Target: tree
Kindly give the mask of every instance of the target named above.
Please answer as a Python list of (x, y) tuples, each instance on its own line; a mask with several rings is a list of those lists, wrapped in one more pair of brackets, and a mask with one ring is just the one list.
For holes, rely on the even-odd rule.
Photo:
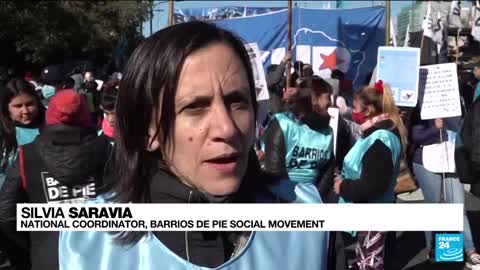
[(151, 1), (4, 1), (0, 7), (0, 15), (3, 21), (0, 31), (0, 48), (5, 57), (2, 56), (2, 62), (12, 65), (44, 65), (50, 63), (61, 63), (67, 59), (76, 59), (95, 58), (98, 62), (108, 61), (113, 55), (114, 50), (118, 45), (120, 41), (129, 43), (138, 38), (141, 23), (148, 18), (148, 10), (151, 5)]

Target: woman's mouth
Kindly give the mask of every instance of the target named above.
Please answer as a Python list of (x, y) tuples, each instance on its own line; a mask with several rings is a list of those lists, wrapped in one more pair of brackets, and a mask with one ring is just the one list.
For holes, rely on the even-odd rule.
[(23, 124), (26, 124), (31, 122), (32, 120), (32, 118), (28, 116), (29, 117), (22, 117), (21, 120)]
[(233, 153), (231, 154), (219, 155), (219, 156), (206, 160), (205, 163), (206, 164), (216, 170), (225, 173), (229, 173), (234, 171), (238, 163), (240, 155), (237, 153)]

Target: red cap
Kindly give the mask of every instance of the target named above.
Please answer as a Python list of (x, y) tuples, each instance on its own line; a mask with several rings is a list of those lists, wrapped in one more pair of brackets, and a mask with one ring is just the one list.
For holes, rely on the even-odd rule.
[(48, 108), (46, 114), (46, 125), (64, 124), (82, 126), (88, 126), (90, 122), (90, 114), (87, 106), (82, 96), (73, 90), (61, 90), (54, 95), (49, 103)]

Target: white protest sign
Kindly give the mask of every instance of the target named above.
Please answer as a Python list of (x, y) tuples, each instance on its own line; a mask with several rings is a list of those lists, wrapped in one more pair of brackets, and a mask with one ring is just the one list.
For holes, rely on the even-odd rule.
[(422, 155), (423, 163), (424, 167), (429, 171), (435, 173), (455, 173), (455, 162), (454, 155), (455, 145), (450, 142), (444, 142), (440, 144), (434, 144), (423, 147)]
[(331, 107), (327, 109), (330, 116), (330, 120), (329, 124), (330, 126), (333, 130), (333, 139), (334, 155), (336, 155), (336, 146), (338, 129), (339, 117), (339, 110), (340, 109)]
[(264, 100), (269, 100), (269, 95), (263, 67), (261, 55), (257, 43), (248, 43), (250, 44), (245, 44), (245, 46), (249, 55), (254, 75), (256, 95), (257, 101)]
[(454, 154), (455, 152), (455, 147), (456, 133), (452, 131), (447, 130), (448, 137), (448, 141), (437, 144), (428, 145), (423, 147), (422, 156), (423, 166), (429, 171), (435, 173), (455, 173), (456, 169)]
[(448, 63), (444, 64), (440, 64), (420, 67), (420, 89), (424, 89), (423, 102), (421, 110), (421, 119), (425, 120), (428, 119), (445, 118), (461, 116), (461, 108), (457, 72), (457, 67), (455, 63)]
[(419, 68), (420, 66), (420, 48), (400, 47), (379, 47), (376, 74), (376, 80), (381, 80), (390, 85), (393, 97), (397, 106), (411, 107), (415, 107), (417, 103), (418, 97)]

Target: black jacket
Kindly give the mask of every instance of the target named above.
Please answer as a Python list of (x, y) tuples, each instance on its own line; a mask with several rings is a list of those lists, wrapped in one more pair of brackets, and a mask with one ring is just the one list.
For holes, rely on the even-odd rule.
[[(254, 162), (250, 164), (249, 169), (237, 193), (233, 196), (215, 197), (205, 194), (195, 189), (184, 184), (177, 178), (162, 171), (158, 171), (150, 180), (150, 201), (153, 203), (252, 203), (257, 202), (258, 197), (268, 198), (267, 201), (272, 202), (276, 200), (275, 196), (268, 190), (268, 183), (272, 180), (266, 180), (265, 177), (270, 177), (261, 173), (258, 161), (253, 151), (251, 157)], [(242, 249), (243, 245), (247, 242), (250, 232), (205, 232), (155, 231), (154, 235), (173, 252), (184, 259), (189, 261), (194, 264), (212, 268), (217, 267), (229, 260), (233, 254)], [(189, 255), (187, 258), (187, 249)]]
[(480, 98), (477, 99), (465, 116), (462, 128), (460, 132), (460, 137), (463, 144), (456, 148), (455, 153), (455, 159), (458, 175), (462, 183), (474, 184), (479, 183), (480, 171), (480, 102)]
[[(149, 201), (152, 203), (258, 203), (262, 202), (271, 203), (277, 202), (280, 203), (284, 202), (270, 192), (268, 186), (276, 181), (276, 177), (262, 171), (255, 154), (252, 150), (246, 175), (236, 194), (232, 196), (215, 197), (202, 193), (195, 189), (184, 184), (176, 177), (159, 170), (150, 180), (149, 190), (150, 197)], [(217, 267), (224, 263), (241, 251), (246, 243), (251, 232), (247, 231), (241, 232), (205, 232), (155, 231), (154, 234), (161, 242), (177, 255), (184, 259), (189, 261), (194, 264), (213, 268)], [(328, 269), (332, 268), (335, 256), (333, 247), (329, 247), (329, 264)], [(330, 240), (335, 240), (332, 234)], [(189, 255), (187, 259), (187, 249)]]
[(460, 93), (464, 100), (467, 109), (470, 109), (473, 104), (474, 93), (479, 80), (474, 77), (473, 74), (469, 74), (469, 78), (465, 79), (467, 80), (460, 81)]
[(103, 183), (102, 188), (98, 191), (101, 193), (107, 193), (112, 190), (116, 183), (114, 173), (114, 168), (115, 150), (114, 139), (102, 133), (99, 136), (98, 140), (107, 145), (106, 150), (106, 159), (104, 168), (103, 179)]
[[(379, 139), (372, 144), (365, 154), (362, 161), (362, 173), (360, 179), (353, 181), (350, 181), (354, 179), (344, 179), (340, 187), (340, 195), (347, 200), (357, 203), (365, 203), (378, 197), (383, 195), (385, 193), (389, 186), (394, 169), (392, 157), (390, 149), (383, 143)], [(367, 137), (375, 131), (381, 129), (391, 130), (396, 136), (400, 138), (398, 129), (393, 127), (393, 123), (389, 120), (385, 120), (365, 131), (363, 136)]]
[[(273, 119), (269, 124), (269, 125), (263, 136), (263, 138), (265, 145), (265, 170), (279, 178), (288, 178), (287, 168), (285, 159), (287, 150), (285, 145), (283, 132), (277, 120)], [(332, 154), (332, 157), (328, 164), (324, 167), (323, 171), (319, 173), (319, 177), (317, 180), (317, 186), (323, 201), (328, 202), (335, 201), (334, 195), (332, 194), (333, 178), (335, 167), (335, 161)], [(313, 130), (321, 130), (329, 127), (329, 117), (311, 116), (301, 120)]]
[[(98, 138), (95, 131), (89, 129), (64, 125), (45, 126), (40, 135), (30, 144), (25, 145), (21, 148), (19, 158), (14, 166), (9, 170), (7, 177), (0, 193), (0, 226), (6, 235), (15, 236), (16, 204), (25, 202), (34, 203), (59, 202), (77, 202), (85, 197), (96, 197), (96, 191), (102, 184), (102, 176), (106, 159), (108, 142)], [(58, 232), (30, 232), (30, 251), (32, 263), (32, 269), (58, 269), (57, 255), (58, 245)]]

